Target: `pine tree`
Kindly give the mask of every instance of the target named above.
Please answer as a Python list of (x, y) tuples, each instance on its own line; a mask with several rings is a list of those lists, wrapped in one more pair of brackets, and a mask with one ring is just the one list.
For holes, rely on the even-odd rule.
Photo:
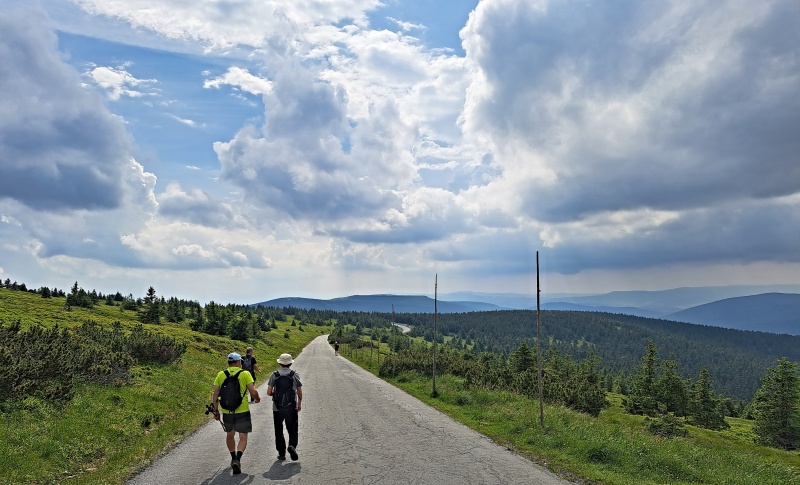
[(671, 412), (678, 416), (685, 416), (687, 411), (688, 393), (686, 384), (678, 371), (678, 363), (674, 360), (668, 360), (663, 363), (663, 373), (657, 378), (655, 388), (656, 400), (664, 405), (667, 412)]
[(624, 404), (627, 412), (635, 414), (654, 416), (658, 413), (658, 409), (656, 397), (656, 375), (658, 370), (657, 351), (655, 344), (652, 340), (649, 340), (646, 346), (645, 352), (634, 376), (629, 395)]
[(535, 368), (535, 359), (529, 346), (523, 341), (519, 346), (509, 357), (509, 364), (511, 372), (523, 372), (529, 369)]
[(161, 305), (159, 300), (156, 296), (156, 292), (154, 288), (150, 286), (144, 299), (142, 311), (139, 314), (139, 319), (142, 323), (159, 324), (160, 322)]
[(758, 443), (790, 450), (800, 448), (800, 377), (798, 377), (798, 364), (790, 361), (784, 357), (779, 360), (776, 367), (768, 369), (768, 374), (761, 380), (762, 384), (755, 395), (753, 404), (755, 421), (753, 429)]
[(599, 415), (600, 411), (610, 405), (606, 397), (606, 390), (604, 389), (602, 375), (600, 358), (591, 350), (589, 356), (578, 364), (575, 382), (574, 401), (570, 407), (579, 411), (587, 413), (595, 417)]
[(730, 427), (724, 420), (724, 407), (713, 391), (713, 385), (709, 371), (705, 368), (702, 368), (699, 374), (698, 380), (692, 387), (689, 406), (689, 413), (692, 424), (709, 429), (722, 429)]

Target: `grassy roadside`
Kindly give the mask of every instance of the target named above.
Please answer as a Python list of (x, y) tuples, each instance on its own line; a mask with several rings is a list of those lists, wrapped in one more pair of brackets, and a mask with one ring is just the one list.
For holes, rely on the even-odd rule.
[[(205, 404), (210, 402), (211, 383), (215, 374), (224, 367), (226, 355), (233, 350), (243, 352), (248, 343), (194, 332), (184, 325), (145, 325), (148, 330), (159, 332), (188, 344), (188, 350), (176, 365), (142, 365), (134, 367), (131, 381), (126, 385), (117, 387), (93, 385), (80, 386), (71, 402), (65, 406), (56, 406), (31, 398), (26, 399), (11, 411), (0, 416), (0, 483), (61, 484), (102, 484), (123, 483), (131, 474), (147, 465), (153, 457), (173, 446), (211, 418), (203, 414)], [(44, 299), (35, 294), (0, 289), (0, 323), (7, 324), (19, 320), (23, 328), (38, 323), (45, 326), (74, 327), (90, 319), (104, 325), (118, 321), (126, 328), (138, 323), (135, 313), (100, 304), (90, 310), (77, 308), (67, 311), (62, 309), (64, 299)], [(265, 372), (272, 367), (268, 364), (284, 351), (295, 355), (314, 338), (329, 331), (329, 327), (304, 325), (302, 331), (290, 321), (277, 323), (278, 329), (263, 333), (263, 340), (250, 343)]]
[[(506, 392), (466, 389), (462, 379), (445, 375), (437, 375), (436, 388), (439, 396), (433, 399), (431, 376), (409, 373), (387, 381), (467, 426), (489, 437), (498, 443), (572, 481), (612, 485), (705, 484), (750, 485), (800, 485), (800, 452), (787, 452), (754, 444), (752, 440), (752, 422), (742, 419), (726, 418), (732, 428), (719, 432), (688, 426), (689, 437), (668, 439), (654, 436), (645, 429), (643, 417), (624, 414), (620, 395), (608, 395), (612, 405), (595, 418), (560, 407), (545, 405), (544, 429), (540, 426), (538, 401)], [(369, 350), (359, 351), (343, 348), (341, 354), (376, 375), (379, 367), (376, 354), (370, 359)], [(381, 350), (384, 355), (389, 351), (384, 345)]]

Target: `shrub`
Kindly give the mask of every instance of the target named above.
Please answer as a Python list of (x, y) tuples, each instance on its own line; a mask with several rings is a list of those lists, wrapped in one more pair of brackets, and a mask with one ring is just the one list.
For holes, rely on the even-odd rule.
[(128, 336), (123, 332), (120, 323), (116, 322), (110, 331), (90, 321), (72, 331), (56, 327), (47, 329), (37, 324), (22, 332), (18, 321), (9, 325), (0, 324), (0, 375), (8, 377), (0, 381), (0, 409), (27, 398), (57, 403), (67, 401), (72, 398), (74, 385), (78, 382), (87, 382), (105, 385), (117, 385), (127, 381), (131, 367), (139, 361), (167, 364), (176, 361), (186, 349), (186, 345), (161, 335), (146, 331), (139, 324)]
[(656, 418), (645, 417), (645, 423), (647, 428), (652, 434), (668, 438), (679, 437), (684, 437), (688, 436), (688, 433), (683, 422), (671, 412), (669, 412)]

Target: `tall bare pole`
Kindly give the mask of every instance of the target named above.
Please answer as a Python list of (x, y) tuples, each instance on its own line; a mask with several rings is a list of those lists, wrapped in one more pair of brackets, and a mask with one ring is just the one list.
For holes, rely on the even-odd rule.
[[(393, 376), (396, 376), (396, 364), (398, 359), (396, 354), (397, 350), (397, 344), (398, 340), (395, 338), (390, 351), (394, 350), (395, 354), (393, 360)], [(392, 321), (393, 329), (392, 334), (394, 334), (394, 330), (396, 324), (394, 304), (392, 304)]]
[(435, 279), (435, 288), (434, 311), (434, 325), (433, 348), (433, 386), (432, 397), (437, 397), (436, 384), (436, 362), (437, 340), (437, 311), (438, 289), (438, 272)]
[(541, 348), (541, 334), (540, 311), (540, 293), (539, 270), (539, 253), (537, 249), (536, 254), (536, 269), (537, 291), (537, 350), (538, 372), (538, 390), (539, 400), (540, 422), (540, 427), (544, 430), (543, 392), (543, 374)]

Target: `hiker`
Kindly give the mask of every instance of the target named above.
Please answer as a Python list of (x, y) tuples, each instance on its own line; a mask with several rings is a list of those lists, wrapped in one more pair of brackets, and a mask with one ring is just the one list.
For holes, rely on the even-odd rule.
[(338, 356), (339, 354), (339, 345), (338, 341), (335, 341), (334, 343), (335, 355)]
[[(256, 372), (259, 371), (260, 373), (260, 368), (258, 367), (256, 358), (253, 355), (253, 348), (249, 346), (246, 350), (246, 354), (242, 358), (242, 368), (248, 371), (252, 375), (254, 386), (256, 379)], [(255, 403), (251, 395), (250, 403)]]
[[(287, 450), (293, 461), (299, 460), (296, 448), (298, 444), (298, 414), (301, 409), (302, 393), (302, 385), (298, 373), (289, 368), (293, 362), (292, 356), (284, 352), (276, 361), (282, 366), (270, 375), (267, 390), (267, 394), (273, 398), (273, 416), (276, 448), (278, 452), (278, 460), (285, 460), (285, 454)], [(289, 435), (289, 443), (287, 448), (283, 430), (284, 422)]]
[[(248, 433), (252, 431), (251, 415), (248, 404), (248, 400), (243, 398), (248, 392), (255, 403), (260, 403), (260, 396), (254, 385), (252, 375), (241, 368), (242, 360), (240, 354), (234, 352), (229, 354), (227, 360), (228, 368), (218, 373), (213, 383), (212, 398), (212, 403), (215, 419), (220, 420), (221, 413), (223, 427), (226, 433), (226, 443), (231, 456), (231, 467), (235, 475), (241, 473), (241, 466), (240, 462), (247, 445)], [(237, 448), (234, 434), (239, 432), (239, 442)]]

